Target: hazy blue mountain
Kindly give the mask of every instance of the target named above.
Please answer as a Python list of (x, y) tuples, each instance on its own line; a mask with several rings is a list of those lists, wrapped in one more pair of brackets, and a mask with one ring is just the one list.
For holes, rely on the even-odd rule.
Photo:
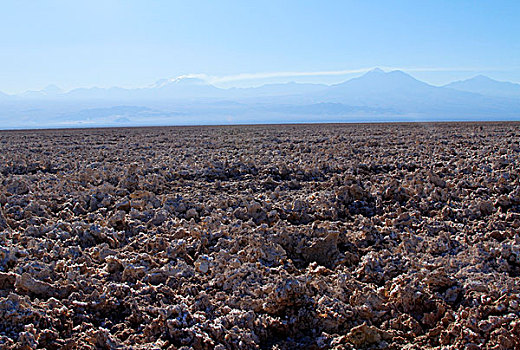
[(287, 83), (267, 84), (258, 87), (246, 88), (233, 88), (227, 89), (227, 95), (230, 97), (254, 97), (277, 96), (286, 96), (308, 94), (324, 90), (329, 86), (322, 84), (300, 83), (292, 82)]
[(62, 96), (63, 99), (96, 100), (116, 100), (127, 99), (131, 97), (130, 94), (131, 90), (123, 88), (116, 87), (108, 88), (102, 88), (94, 87), (92, 88), (80, 88), (72, 90)]
[(398, 70), (385, 72), (377, 68), (366, 73), (360, 77), (351, 79), (345, 82), (331, 86), (315, 96), (320, 100), (334, 101), (358, 105), (401, 105), (409, 103), (423, 102), (430, 97), (449, 92), (442, 89), (418, 80), (403, 72)]
[(224, 89), (216, 87), (208, 83), (201, 79), (188, 77), (181, 77), (172, 79), (163, 79), (148, 87), (133, 89), (115, 88), (102, 89), (104, 88), (75, 89), (65, 95), (65, 97), (80, 99), (101, 99), (108, 100), (112, 99), (123, 100), (158, 100), (171, 99), (175, 100), (203, 98), (226, 98), (230, 99), (251, 98), (270, 96), (280, 96), (304, 94), (322, 90), (326, 88), (326, 85), (316, 84), (301, 84), (293, 82), (282, 84), (269, 84), (258, 87), (248, 88), (234, 88)]
[(157, 110), (148, 107), (140, 106), (112, 106), (114, 107), (100, 108), (93, 108), (85, 109), (75, 112), (66, 114), (61, 116), (63, 118), (70, 121), (77, 120), (89, 121), (90, 120), (108, 119), (116, 121), (121, 120), (127, 121), (132, 119), (153, 118), (153, 117), (169, 115), (176, 115), (176, 113)]
[[(110, 88), (81, 88), (65, 93), (52, 86), (42, 90), (15, 96), (0, 95), (0, 128), (60, 126), (101, 126), (254, 123), (271, 122), (376, 121), (453, 120), (520, 120), (520, 99), (515, 97), (504, 97), (503, 88), (500, 96), (493, 90), (488, 89), (486, 93), (456, 90), (452, 87), (437, 87), (418, 80), (408, 74), (398, 70), (389, 72), (375, 69), (359, 77), (334, 85), (288, 83), (284, 84), (270, 84), (258, 87), (222, 89), (197, 78), (188, 76), (161, 80), (145, 88), (129, 89), (116, 87)], [(498, 82), (502, 88), (505, 83)]]
[(490, 96), (484, 96), (475, 93), (455, 90), (449, 88), (432, 86), (398, 70), (389, 72), (385, 72), (379, 69), (374, 69), (360, 77), (349, 80), (343, 83), (334, 85), (312, 96), (314, 102), (335, 102), (348, 105), (387, 108), (404, 113), (415, 113), (428, 116), (440, 115), (467, 116), (483, 117), (488, 116), (506, 116), (510, 117), (520, 112), (520, 102), (513, 99), (503, 99)]
[(498, 81), (483, 75), (478, 75), (474, 77), (466, 80), (453, 82), (444, 86), (444, 87), (458, 90), (482, 94), (483, 95), (506, 97), (516, 97), (520, 98), (520, 84), (517, 84), (509, 82)]
[[(183, 121), (183, 114), (173, 111), (164, 111), (143, 106), (129, 106), (123, 105), (107, 107), (89, 108), (82, 109), (83, 106), (74, 107), (61, 105), (57, 106), (53, 105), (40, 108), (19, 109), (7, 110), (3, 109), (0, 113), (0, 128), (13, 128), (26, 127), (30, 128), (53, 127), (77, 127), (112, 126), (145, 125), (163, 125), (172, 123), (173, 120), (179, 123)], [(67, 110), (65, 113), (63, 109)]]
[(304, 115), (315, 115), (319, 116), (323, 115), (332, 116), (336, 116), (358, 114), (382, 114), (395, 113), (395, 110), (374, 107), (345, 105), (341, 103), (327, 102), (321, 102), (321, 103), (298, 105), (292, 105), (264, 106), (263, 109), (270, 111), (274, 111), (282, 113)]
[(80, 99), (118, 100), (126, 101), (129, 100), (135, 100), (139, 101), (144, 100), (179, 99), (187, 99), (224, 96), (223, 90), (213, 86), (200, 79), (182, 77), (173, 79), (163, 79), (148, 87), (142, 88), (129, 89), (116, 87), (108, 88), (87, 88), (74, 89), (63, 96), (67, 98)]
[(223, 89), (218, 88), (208, 83), (201, 79), (188, 77), (180, 77), (178, 78), (159, 81), (151, 87), (147, 89), (143, 89), (142, 92), (148, 93), (150, 98), (171, 98), (175, 99), (184, 98), (220, 97), (225, 96)]
[(43, 89), (34, 91), (34, 90), (27, 91), (20, 95), (20, 97), (32, 99), (35, 98), (35, 99), (48, 98), (55, 98), (64, 93), (64, 91), (60, 88), (55, 85), (50, 84), (52, 85), (49, 85)]

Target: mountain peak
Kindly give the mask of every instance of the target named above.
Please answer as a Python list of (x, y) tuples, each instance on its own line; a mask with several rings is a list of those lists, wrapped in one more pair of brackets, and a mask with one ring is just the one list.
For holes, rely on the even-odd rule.
[(416, 79), (410, 75), (400, 70), (395, 70), (386, 72), (379, 68), (375, 68), (358, 77), (336, 85), (343, 85), (350, 82), (363, 81), (367, 83), (388, 84), (392, 85), (395, 84), (429, 85)]
[(468, 79), (466, 80), (469, 81), (483, 81), (487, 82), (492, 81), (497, 81), (487, 76), (480, 74)]
[(376, 67), (372, 69), (367, 72), (366, 74), (384, 74), (385, 72), (381, 69), (378, 67)]
[(498, 81), (481, 74), (468, 79), (457, 81), (445, 85), (445, 87), (458, 90), (493, 96), (506, 97), (516, 97), (520, 96), (520, 84), (502, 81)]
[(182, 75), (177, 77), (169, 79), (162, 79), (157, 81), (153, 86), (154, 87), (159, 88), (171, 85), (182, 85), (189, 86), (200, 85), (198, 86), (205, 85), (210, 85), (201, 77), (197, 75)]
[(57, 86), (53, 84), (51, 84), (47, 86), (42, 90), (43, 93), (48, 94), (59, 94), (63, 93), (63, 90)]
[(185, 76), (180, 76), (176, 78), (171, 81), (173, 83), (187, 85), (208, 85), (206, 81), (199, 77), (187, 75), (183, 75)]

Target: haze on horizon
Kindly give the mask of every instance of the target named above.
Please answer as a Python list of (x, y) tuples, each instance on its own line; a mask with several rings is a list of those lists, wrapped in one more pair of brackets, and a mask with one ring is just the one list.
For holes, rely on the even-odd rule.
[(11, 94), (41, 89), (53, 83), (66, 91), (79, 87), (142, 87), (164, 78), (195, 74), (220, 87), (241, 86), (258, 86), (266, 83), (296, 81), (330, 84), (345, 81), (376, 66), (404, 70), (419, 79), (434, 85), (441, 85), (483, 74), (497, 80), (520, 82), (520, 23), (517, 19), (520, 12), (520, 4), (516, 1), (473, 2), (469, 1), (439, 2), (393, 1), (330, 1), (326, 5), (309, 1), (263, 1), (255, 2), (223, 1), (216, 2), (204, 1), (185, 2), (175, 1), (106, 1), (72, 2), (52, 0), (48, 1), (4, 3), (0, 18), (0, 30), (5, 33), (0, 40), (0, 91)]

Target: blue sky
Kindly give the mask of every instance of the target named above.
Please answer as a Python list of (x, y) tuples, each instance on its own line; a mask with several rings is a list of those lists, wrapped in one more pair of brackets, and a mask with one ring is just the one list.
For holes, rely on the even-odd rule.
[(66, 89), (94, 86), (145, 86), (159, 79), (186, 74), (204, 74), (221, 86), (245, 86), (277, 81), (306, 81), (330, 83), (342, 81), (364, 69), (376, 66), (402, 68), (418, 78), (434, 84), (441, 84), (482, 73), (496, 79), (520, 82), (520, 1), (266, 1), (109, 1), (3, 1), (0, 20), (0, 91), (15, 93), (30, 89), (40, 89), (51, 83)]

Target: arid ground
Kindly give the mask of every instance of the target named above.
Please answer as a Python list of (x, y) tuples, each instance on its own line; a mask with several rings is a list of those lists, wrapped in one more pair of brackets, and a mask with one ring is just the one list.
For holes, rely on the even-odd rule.
[(0, 349), (257, 349), (520, 349), (520, 123), (480, 123), (418, 124), (367, 124), (192, 127), (18, 131), (0, 131)]

